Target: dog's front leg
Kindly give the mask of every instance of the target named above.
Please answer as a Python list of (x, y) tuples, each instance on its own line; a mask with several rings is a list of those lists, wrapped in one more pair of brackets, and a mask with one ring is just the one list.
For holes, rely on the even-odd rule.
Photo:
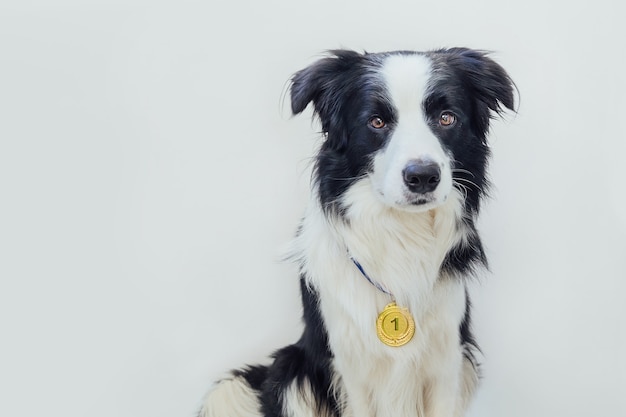
[(359, 384), (346, 384), (344, 380), (344, 384), (343, 388), (345, 397), (344, 401), (345, 405), (345, 409), (344, 411), (345, 417), (375, 417), (375, 413), (371, 408), (371, 395), (368, 395), (367, 390), (365, 387)]
[(426, 417), (464, 417), (478, 382), (478, 375), (475, 366), (470, 360), (459, 353), (458, 366), (455, 370), (448, 366), (447, 371), (443, 372), (436, 376), (431, 378), (426, 388), (426, 402), (427, 406)]
[(458, 417), (457, 410), (457, 405), (459, 394), (459, 377), (454, 377), (452, 378), (439, 378), (431, 381), (426, 389), (428, 393), (426, 402), (427, 406), (426, 417)]

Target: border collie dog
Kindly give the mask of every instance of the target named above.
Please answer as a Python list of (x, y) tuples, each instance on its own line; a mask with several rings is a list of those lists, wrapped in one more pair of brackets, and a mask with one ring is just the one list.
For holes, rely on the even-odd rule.
[[(323, 140), (315, 160), (311, 203), (300, 225), (289, 256), (299, 265), (303, 310), (304, 332), (297, 342), (275, 352), (269, 364), (242, 368), (215, 385), (204, 400), (200, 417), (462, 417), (478, 381), (477, 347), (470, 327), (470, 304), (466, 287), (470, 276), (487, 262), (474, 222), (488, 187), (486, 168), (490, 152), (486, 140), (490, 119), (507, 109), (514, 110), (514, 84), (503, 68), (481, 51), (456, 48), (422, 52), (361, 53), (339, 49), (293, 75), (290, 91), (292, 113), (302, 113), (310, 102), (322, 126)], [(391, 305), (395, 313), (386, 314)]]

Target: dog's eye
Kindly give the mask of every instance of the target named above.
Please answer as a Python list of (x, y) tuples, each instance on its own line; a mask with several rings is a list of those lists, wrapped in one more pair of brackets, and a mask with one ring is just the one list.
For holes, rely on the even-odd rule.
[(376, 129), (380, 129), (384, 127), (385, 127), (386, 124), (384, 120), (376, 115), (369, 120), (370, 127), (371, 126)]
[(440, 116), (439, 120), (439, 124), (442, 126), (447, 127), (454, 125), (456, 122), (456, 117), (453, 113), (449, 112), (443, 112)]

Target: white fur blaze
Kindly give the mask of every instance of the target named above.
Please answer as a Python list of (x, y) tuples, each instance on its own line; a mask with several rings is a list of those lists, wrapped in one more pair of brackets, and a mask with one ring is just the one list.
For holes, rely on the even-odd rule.
[(244, 379), (236, 376), (235, 378), (221, 381), (209, 392), (204, 401), (199, 417), (262, 417), (256, 391), (251, 388)]
[[(374, 189), (386, 205), (410, 211), (425, 211), (441, 205), (448, 197), (452, 190), (452, 179), (450, 158), (441, 145), (440, 141), (431, 130), (422, 107), (423, 101), (427, 93), (432, 76), (431, 60), (423, 56), (415, 55), (397, 55), (386, 58), (380, 74), (388, 92), (389, 98), (397, 113), (397, 124), (385, 148), (374, 156), (374, 169), (371, 176)], [(440, 168), (440, 182), (436, 189), (420, 196), (428, 202), (413, 206), (412, 202), (416, 197), (415, 193), (410, 192), (403, 180), (403, 171), (410, 161), (431, 162)]]

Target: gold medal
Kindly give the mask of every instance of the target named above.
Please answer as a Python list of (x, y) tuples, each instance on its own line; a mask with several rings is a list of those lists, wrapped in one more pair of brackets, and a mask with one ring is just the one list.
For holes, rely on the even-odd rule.
[(403, 346), (411, 340), (415, 332), (415, 323), (408, 309), (398, 307), (394, 301), (385, 307), (383, 311), (379, 315), (377, 321), (377, 334), (379, 339), (385, 344), (389, 346), (396, 347)]

